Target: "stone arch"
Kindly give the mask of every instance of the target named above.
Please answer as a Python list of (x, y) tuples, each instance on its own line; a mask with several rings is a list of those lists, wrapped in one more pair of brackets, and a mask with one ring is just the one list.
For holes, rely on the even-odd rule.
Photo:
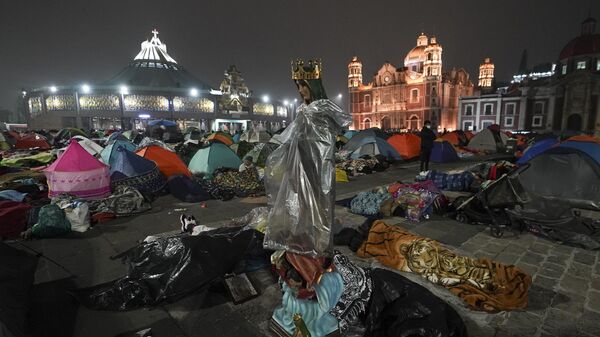
[(572, 114), (568, 117), (567, 122), (567, 124), (566, 129), (572, 131), (581, 131), (583, 122), (582, 118), (580, 114)]
[(391, 118), (388, 116), (383, 116), (381, 119), (381, 128), (382, 130), (386, 130), (391, 129), (392, 125), (391, 124)]
[(420, 118), (416, 115), (411, 115), (408, 122), (408, 128), (412, 130), (416, 129), (417, 131), (420, 127)]
[(367, 129), (371, 127), (371, 120), (369, 118), (365, 118), (363, 122), (364, 124), (364, 129)]

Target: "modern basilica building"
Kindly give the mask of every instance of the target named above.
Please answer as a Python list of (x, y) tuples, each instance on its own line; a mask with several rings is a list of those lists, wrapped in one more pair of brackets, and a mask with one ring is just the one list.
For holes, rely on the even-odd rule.
[(69, 86), (53, 86), (31, 89), (23, 92), (24, 103), (30, 116), (29, 124), (32, 129), (58, 129), (66, 127), (79, 127), (85, 129), (135, 129), (144, 128), (148, 120), (159, 119), (168, 119), (177, 122), (182, 129), (190, 126), (194, 126), (204, 130), (225, 130), (230, 131), (252, 129), (277, 130), (289, 122), (288, 107), (277, 102), (256, 101), (235, 66), (230, 66), (219, 89), (215, 89), (186, 71), (176, 60), (167, 53), (167, 47), (158, 37), (158, 31), (153, 30), (153, 37), (141, 43), (141, 49), (127, 67), (106, 82), (97, 84), (81, 84)]

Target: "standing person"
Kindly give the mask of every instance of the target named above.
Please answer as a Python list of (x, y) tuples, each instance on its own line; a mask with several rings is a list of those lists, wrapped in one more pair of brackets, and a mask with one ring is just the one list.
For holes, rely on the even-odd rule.
[(429, 161), (431, 153), (433, 146), (433, 142), (435, 141), (436, 137), (435, 133), (431, 129), (431, 122), (428, 120), (426, 120), (423, 127), (420, 132), (421, 143), (420, 164), (420, 171), (422, 172), (429, 171)]

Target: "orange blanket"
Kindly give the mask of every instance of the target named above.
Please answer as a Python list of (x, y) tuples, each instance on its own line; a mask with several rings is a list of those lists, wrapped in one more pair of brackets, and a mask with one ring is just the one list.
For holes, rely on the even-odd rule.
[(434, 283), (442, 285), (467, 302), (472, 309), (481, 310), (491, 312), (506, 310), (520, 309), (526, 307), (528, 299), (528, 290), (531, 284), (531, 277), (516, 267), (506, 265), (486, 259), (473, 259), (465, 256), (461, 256), (443, 247), (436, 241), (413, 234), (400, 227), (388, 225), (382, 221), (375, 221), (369, 232), (367, 240), (362, 244), (357, 253), (360, 257), (374, 257), (385, 265), (402, 271), (417, 273)]

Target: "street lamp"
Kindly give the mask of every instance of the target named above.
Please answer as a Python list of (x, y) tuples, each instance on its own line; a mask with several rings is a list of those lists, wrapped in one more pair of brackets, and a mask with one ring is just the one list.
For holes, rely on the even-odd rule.
[(198, 90), (195, 88), (191, 88), (190, 91), (190, 95), (194, 97), (197, 97), (198, 95)]
[(89, 94), (91, 91), (91, 87), (87, 84), (83, 84), (81, 87), (83, 93), (85, 94)]
[(262, 100), (264, 103), (268, 103), (270, 99), (268, 95), (264, 95), (262, 96)]
[(339, 101), (340, 100), (341, 100), (343, 96), (340, 92), (337, 97)]
[(120, 87), (120, 94), (123, 95), (129, 94), (128, 87), (124, 85), (123, 85), (121, 86)]
[(51, 85), (50, 90), (52, 93), (56, 93), (58, 89), (57, 88), (56, 86), (52, 86)]

